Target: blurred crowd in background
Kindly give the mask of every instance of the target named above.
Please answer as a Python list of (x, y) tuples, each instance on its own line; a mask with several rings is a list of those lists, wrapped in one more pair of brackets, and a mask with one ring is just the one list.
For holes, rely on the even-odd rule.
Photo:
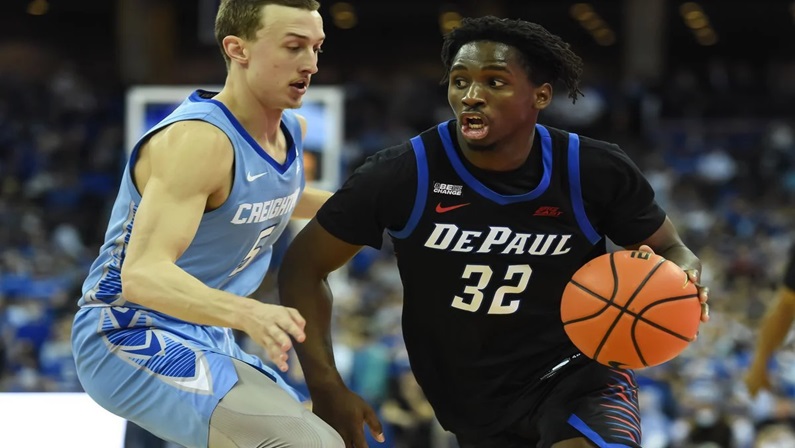
[[(699, 337), (684, 354), (662, 366), (639, 371), (645, 448), (795, 446), (795, 351), (789, 341), (772, 361), (775, 389), (751, 400), (741, 383), (760, 320), (780, 280), (795, 221), (795, 50), (760, 55), (761, 45), (726, 50), (719, 41), (680, 61), (668, 56), (656, 80), (612, 75), (622, 56), (608, 51), (603, 61), (589, 47), (574, 45), (587, 61), (582, 99), (572, 106), (562, 94), (539, 119), (543, 123), (618, 143), (640, 165), (685, 241), (704, 261), (703, 282), (711, 288), (711, 321), (702, 328)], [(69, 333), (82, 283), (103, 239), (109, 207), (115, 196), (124, 160), (124, 90), (134, 82), (119, 72), (132, 63), (101, 54), (97, 42), (71, 43), (71, 53), (55, 43), (60, 37), (43, 29), (45, 39), (23, 34), (0, 39), (0, 392), (81, 391), (70, 353)], [(400, 331), (401, 287), (388, 239), (383, 250), (366, 249), (331, 279), (335, 297), (335, 341), (339, 367), (352, 388), (376, 406), (388, 428), (389, 447), (454, 447), (436, 425), (433, 413), (411, 375)], [(354, 47), (335, 50), (358, 53), (330, 56), (328, 77), (323, 54), (316, 82), (343, 86), (346, 95), (343, 170), (347, 174), (367, 156), (450, 117), (444, 88), (439, 85), (441, 64), (430, 58), (379, 67), (368, 63), (368, 54)], [(212, 44), (199, 47), (207, 63), (187, 50), (191, 72), (184, 82), (216, 85), (223, 81), (223, 63)], [(789, 25), (780, 39), (795, 42), (795, 3), (768, 1), (781, 7)], [(271, 273), (255, 298), (277, 301)], [(35, 20), (28, 1), (17, 3), (19, 17)], [(287, 377), (301, 388), (301, 366), (293, 365)], [(179, 83), (172, 74), (146, 82)], [(330, 47), (334, 39), (332, 20), (326, 20)], [(423, 42), (436, 53), (441, 41)], [(240, 335), (251, 352), (262, 352)], [(566, 40), (573, 38), (547, 24)], [(545, 24), (544, 17), (524, 17)], [(90, 15), (82, 20), (103, 20)], [(387, 45), (400, 45), (398, 37)]]

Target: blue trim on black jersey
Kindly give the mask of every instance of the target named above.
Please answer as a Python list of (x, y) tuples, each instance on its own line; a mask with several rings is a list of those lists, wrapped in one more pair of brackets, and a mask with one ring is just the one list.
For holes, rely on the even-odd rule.
[(202, 90), (197, 90), (190, 95), (189, 100), (193, 102), (209, 102), (217, 106), (225, 115), (236, 130), (259, 155), (277, 170), (280, 174), (284, 174), (290, 167), (292, 163), (296, 158), (296, 154), (295, 141), (290, 130), (283, 120), (280, 121), (280, 127), (284, 134), (287, 140), (286, 161), (282, 164), (273, 159), (245, 129), (227, 107), (219, 101), (212, 98), (204, 98), (198, 93)]
[(579, 149), (579, 136), (574, 133), (569, 133), (568, 150), (568, 163), (571, 200), (575, 217), (580, 228), (591, 243), (595, 244), (602, 239), (601, 235), (595, 230), (589, 220), (585, 211), (582, 194), (580, 174)]
[(546, 191), (550, 183), (552, 168), (552, 142), (548, 131), (542, 125), (536, 125), (536, 131), (540, 133), (542, 151), (543, 167), (544, 171), (542, 179), (536, 188), (529, 192), (519, 195), (503, 195), (495, 192), (483, 184), (468, 171), (459, 157), (452, 140), (448, 129), (450, 121), (438, 125), (437, 130), (443, 142), (443, 146), (454, 169), (464, 182), (482, 196), (501, 205), (531, 200), (537, 198)]
[(404, 228), (398, 231), (388, 231), (393, 238), (403, 239), (409, 236), (417, 226), (424, 211), (427, 199), (428, 183), (428, 166), (424, 144), (420, 136), (415, 136), (410, 141), (414, 150), (417, 167), (417, 174), (418, 182), (414, 205), (410, 216)]

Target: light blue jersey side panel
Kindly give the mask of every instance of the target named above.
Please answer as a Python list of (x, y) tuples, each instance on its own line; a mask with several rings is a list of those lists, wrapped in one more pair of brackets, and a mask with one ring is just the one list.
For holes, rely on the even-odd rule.
[(209, 286), (243, 296), (251, 294), (259, 285), (267, 271), (270, 263), (273, 244), (283, 231), (304, 187), (302, 168), (302, 145), (300, 124), (292, 111), (283, 111), (282, 128), (288, 140), (288, 155), (283, 164), (275, 161), (255, 142), (223, 104), (211, 99), (204, 99), (197, 92), (184, 101), (175, 111), (147, 133), (135, 147), (124, 173), (118, 196), (113, 208), (104, 244), (83, 286), (83, 297), (80, 301), (80, 306), (93, 305), (136, 306), (125, 302), (121, 288), (120, 273), (138, 205), (141, 198), (131, 179), (131, 171), (136, 159), (139, 146), (155, 132), (177, 121), (200, 120), (215, 125), (229, 137), (235, 151), (235, 175), (230, 196), (221, 207), (204, 215), (193, 241), (177, 263), (183, 269)]

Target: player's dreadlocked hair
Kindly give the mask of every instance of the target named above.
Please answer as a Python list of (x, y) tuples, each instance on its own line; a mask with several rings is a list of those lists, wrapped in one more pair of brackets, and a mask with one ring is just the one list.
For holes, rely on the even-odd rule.
[(492, 16), (476, 18), (465, 18), (459, 27), (445, 35), (442, 47), (442, 58), (445, 68), (444, 83), (448, 82), (453, 58), (462, 46), (472, 41), (489, 41), (500, 42), (514, 47), (520, 51), (522, 58), (520, 62), (529, 75), (530, 80), (537, 85), (547, 83), (553, 84), (558, 81), (563, 81), (568, 89), (568, 95), (574, 102), (582, 93), (579, 89), (580, 76), (582, 72), (582, 59), (570, 50), (570, 45), (557, 36), (552, 34), (540, 25), (522, 20), (502, 19)]

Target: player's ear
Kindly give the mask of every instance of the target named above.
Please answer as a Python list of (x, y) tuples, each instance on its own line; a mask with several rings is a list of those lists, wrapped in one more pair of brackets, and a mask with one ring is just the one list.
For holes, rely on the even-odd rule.
[(248, 62), (248, 51), (243, 40), (236, 36), (230, 35), (225, 37), (222, 41), (223, 48), (228, 57), (233, 61), (237, 61), (238, 63), (245, 64)]
[(553, 89), (550, 83), (545, 83), (535, 89), (534, 94), (534, 101), (533, 108), (539, 110), (545, 109), (550, 103), (552, 99), (553, 95)]

